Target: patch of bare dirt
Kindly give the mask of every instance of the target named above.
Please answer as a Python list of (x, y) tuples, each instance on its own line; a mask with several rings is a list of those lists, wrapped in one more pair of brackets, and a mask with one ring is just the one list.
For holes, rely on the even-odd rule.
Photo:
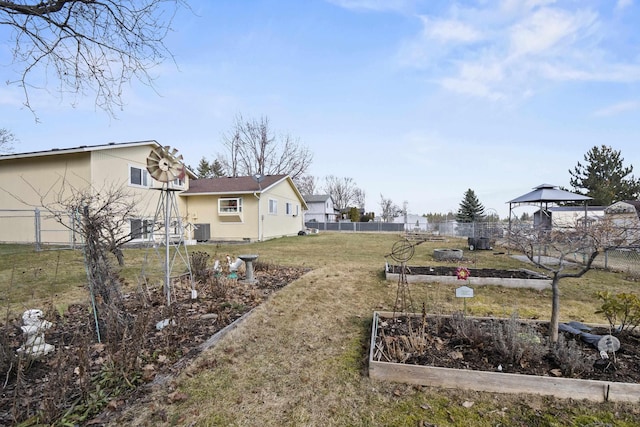
[[(471, 277), (496, 278), (534, 279), (548, 279), (548, 277), (527, 269), (516, 269), (510, 270), (486, 268), (467, 268)], [(456, 271), (457, 267), (439, 266), (407, 266), (405, 271), (407, 275), (449, 276), (456, 277), (457, 273)], [(400, 273), (402, 268), (400, 265), (389, 265), (389, 273)]]
[(640, 383), (640, 335), (626, 330), (613, 335), (620, 343), (619, 350), (607, 352), (607, 358), (603, 359), (597, 346), (586, 341), (582, 336), (610, 336), (607, 328), (592, 328), (581, 334), (560, 331), (559, 346), (550, 345), (548, 339), (548, 323), (521, 321), (517, 319), (482, 319), (467, 317), (458, 314), (453, 316), (440, 316), (381, 318), (378, 327), (376, 360), (410, 364), (469, 370), (515, 373), (529, 375), (567, 377), (633, 383)]
[[(197, 285), (198, 299), (191, 299), (191, 288), (185, 284), (175, 284), (173, 303), (168, 307), (162, 288), (141, 290), (135, 293), (124, 295), (125, 312), (132, 316), (131, 329), (126, 340), (114, 346), (97, 343), (93, 317), (89, 305), (73, 305), (64, 316), (58, 316), (53, 309), (45, 310), (45, 318), (54, 324), (46, 333), (44, 341), (55, 346), (56, 351), (40, 360), (12, 362), (1, 378), (0, 401), (0, 425), (14, 425), (20, 422), (30, 425), (62, 416), (64, 412), (87, 402), (84, 415), (69, 417), (78, 425), (102, 425), (105, 414), (96, 419), (96, 410), (118, 411), (125, 404), (127, 398), (145, 392), (145, 386), (156, 379), (176, 374), (203, 350), (203, 344), (217, 333), (263, 302), (273, 293), (302, 276), (309, 269), (293, 268), (255, 263), (255, 282), (247, 283), (242, 275), (237, 279), (225, 275), (211, 276), (205, 285)], [(21, 320), (17, 319), (3, 325), (0, 339), (3, 353), (14, 352), (24, 341), (21, 330)], [(89, 394), (96, 393), (95, 382), (102, 383), (96, 397)], [(127, 362), (136, 367), (127, 370)], [(120, 363), (112, 365), (118, 358)], [(160, 329), (157, 325), (167, 325)]]

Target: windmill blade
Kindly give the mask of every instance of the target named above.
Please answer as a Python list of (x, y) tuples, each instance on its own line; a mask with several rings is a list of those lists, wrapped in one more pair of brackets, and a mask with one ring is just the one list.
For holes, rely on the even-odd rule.
[(169, 146), (168, 146), (154, 148), (147, 158), (147, 170), (154, 179), (160, 182), (169, 182), (178, 179), (184, 178), (185, 173), (182, 161), (184, 156), (178, 155), (178, 150)]

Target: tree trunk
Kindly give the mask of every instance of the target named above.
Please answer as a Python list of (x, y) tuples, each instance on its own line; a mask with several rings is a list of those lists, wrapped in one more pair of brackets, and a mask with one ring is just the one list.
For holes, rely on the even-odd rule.
[(551, 343), (557, 343), (558, 339), (559, 314), (560, 306), (559, 278), (557, 272), (555, 272), (552, 281), (551, 285), (552, 289), (552, 311), (550, 323), (549, 328), (549, 335)]

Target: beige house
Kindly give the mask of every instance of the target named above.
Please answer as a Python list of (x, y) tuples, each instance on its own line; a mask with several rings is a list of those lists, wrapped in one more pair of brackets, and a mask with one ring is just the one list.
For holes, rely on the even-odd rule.
[(257, 179), (250, 176), (201, 179), (191, 181), (189, 189), (181, 193), (180, 197), (186, 200), (188, 221), (196, 225), (194, 238), (199, 241), (215, 240), (226, 241), (261, 241), (278, 237), (296, 235), (304, 229), (303, 214), (308, 207), (289, 175), (267, 175)]
[[(27, 153), (0, 155), (0, 241), (7, 242), (30, 243), (37, 242), (41, 243), (64, 244), (73, 243), (76, 237), (72, 231), (53, 220), (44, 207), (54, 205), (56, 199), (68, 197), (72, 192), (89, 189), (92, 193), (120, 187), (137, 199), (136, 216), (131, 218), (128, 232), (132, 232), (135, 240), (143, 241), (147, 237), (142, 233), (144, 221), (151, 221), (154, 217), (162, 184), (152, 179), (146, 168), (146, 160), (152, 150), (162, 146), (153, 140), (146, 141), (87, 146)], [(172, 189), (188, 189), (189, 179), (195, 177), (188, 169), (185, 178), (171, 182)], [(186, 210), (186, 205), (178, 197), (178, 204), (181, 212)]]

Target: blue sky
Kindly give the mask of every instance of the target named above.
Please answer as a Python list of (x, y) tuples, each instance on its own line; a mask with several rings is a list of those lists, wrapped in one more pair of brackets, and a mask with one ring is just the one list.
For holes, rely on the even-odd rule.
[[(54, 92), (31, 91), (31, 100), (40, 120), (22, 106), (22, 92), (17, 86), (0, 86), (1, 127), (9, 128), (20, 140), (16, 152), (152, 139), (179, 149), (188, 164), (195, 167), (202, 155), (211, 160), (222, 150), (222, 135), (230, 130), (237, 115), (255, 118), (267, 115), (274, 130), (297, 137), (315, 155), (309, 172), (322, 182), (325, 176), (351, 177), (366, 194), (366, 210), (380, 213), (380, 194), (415, 214), (456, 211), (467, 189), (473, 189), (485, 207), (507, 216), (508, 201), (543, 183), (569, 187), (569, 172), (593, 146), (604, 144), (622, 152), (625, 165), (633, 165), (640, 176), (640, 6), (637, 0), (478, 0), (474, 1), (416, 0), (223, 0), (190, 2), (193, 10), (180, 12), (166, 41), (175, 58), (150, 72), (157, 77), (155, 90), (133, 81), (124, 94), (125, 106), (115, 120), (94, 107), (90, 94), (70, 107), (70, 98), (59, 99)], [(14, 78), (5, 46), (0, 55), (1, 73), (5, 81)]]

